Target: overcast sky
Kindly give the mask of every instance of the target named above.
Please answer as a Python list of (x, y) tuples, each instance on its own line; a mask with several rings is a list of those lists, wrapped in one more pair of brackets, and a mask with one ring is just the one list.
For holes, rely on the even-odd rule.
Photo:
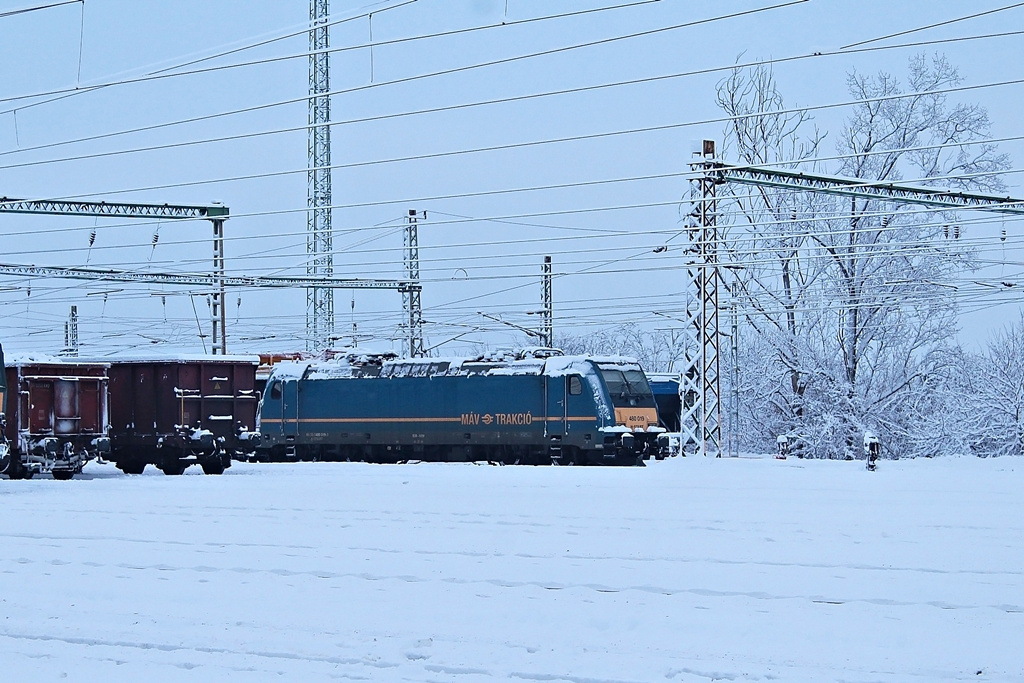
[[(950, 102), (978, 102), (991, 113), (993, 139), (1024, 136), (1019, 114), (1023, 84), (994, 85), (1019, 78), (1022, 34), (911, 47), (907, 44), (1024, 30), (1024, 5), (881, 40), (875, 39), (1013, 5), (1009, 2), (810, 0), (805, 2), (664, 0), (421, 0), (378, 3), (369, 17), (365, 1), (330, 0), (333, 25), (330, 36), (333, 134), (335, 270), (338, 277), (401, 278), (402, 219), (410, 208), (428, 211), (420, 230), (426, 344), (447, 355), (522, 342), (522, 335), (479, 314), (484, 312), (530, 328), (537, 325), (542, 257), (554, 258), (556, 332), (587, 334), (633, 319), (655, 329), (675, 324), (650, 312), (675, 313), (684, 307), (678, 200), (688, 191), (684, 175), (696, 140), (722, 138), (723, 124), (714, 103), (716, 84), (734, 62), (771, 61), (788, 105), (812, 107), (828, 153), (848, 108), (845, 84), (849, 72), (905, 74), (907, 59), (921, 51), (945, 53), (974, 90), (950, 95)], [(60, 0), (0, 0), (0, 196), (208, 204), (218, 200), (230, 207), (226, 263), (233, 274), (305, 275), (308, 61), (307, 0), (88, 0), (30, 12), (6, 14)], [(0, 339), (8, 351), (59, 351), (70, 305), (79, 306), (83, 354), (154, 347), (202, 351), (209, 318), (206, 290), (0, 277)], [(210, 225), (0, 215), (4, 263), (193, 272), (210, 268)], [(305, 292), (245, 291), (227, 296), (229, 352), (283, 351), (304, 348)], [(350, 337), (355, 322), (360, 343), (401, 348), (401, 297), (394, 291), (336, 292), (336, 332)], [(1008, 220), (979, 229), (995, 259), (1019, 262), (1019, 222)], [(1010, 297), (1006, 306), (972, 307), (964, 318), (965, 338), (975, 341), (1019, 309)], [(1021, 140), (1001, 142), (1014, 167), (1004, 178), (1010, 195), (1023, 196)], [(159, 79), (139, 77), (205, 57), (291, 34), (295, 36), (178, 69), (189, 74)], [(1021, 268), (1005, 262), (977, 276), (1016, 280)], [(128, 134), (114, 134), (198, 117), (204, 120)], [(646, 82), (585, 90), (580, 88), (656, 77)], [(608, 180), (621, 182), (553, 189), (540, 188)], [(115, 84), (65, 97), (68, 89)], [(1007, 242), (994, 238), (1005, 226)]]

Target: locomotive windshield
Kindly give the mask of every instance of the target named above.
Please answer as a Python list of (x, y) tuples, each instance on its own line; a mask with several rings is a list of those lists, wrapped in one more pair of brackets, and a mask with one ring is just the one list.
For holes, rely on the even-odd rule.
[(652, 408), (656, 407), (651, 388), (644, 373), (638, 369), (601, 368), (601, 372), (609, 391), (614, 407), (639, 407)]

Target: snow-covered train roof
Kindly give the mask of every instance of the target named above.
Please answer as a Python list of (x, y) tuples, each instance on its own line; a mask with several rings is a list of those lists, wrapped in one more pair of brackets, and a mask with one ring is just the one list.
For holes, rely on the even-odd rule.
[(68, 362), (87, 362), (116, 363), (120, 362), (139, 363), (228, 363), (243, 363), (259, 365), (260, 359), (258, 355), (224, 355), (181, 353), (141, 354), (119, 354), (115, 356), (101, 357), (86, 357), (78, 358), (64, 357), (58, 358), (59, 361)]
[(28, 365), (92, 365), (109, 366), (110, 360), (89, 359), (55, 356), (47, 354), (31, 353), (19, 354), (5, 356), (5, 364), (9, 367), (14, 367)]
[(271, 376), (280, 379), (301, 379), (310, 380), (364, 377), (396, 378), (401, 377), (453, 376), (485, 375), (490, 376), (563, 376), (569, 374), (584, 374), (592, 370), (595, 363), (602, 369), (639, 370), (640, 366), (635, 359), (616, 356), (570, 356), (537, 354), (541, 357), (526, 357), (521, 352), (507, 355), (494, 354), (472, 357), (422, 358), (398, 358), (361, 354), (351, 354), (324, 361), (282, 361), (273, 366)]

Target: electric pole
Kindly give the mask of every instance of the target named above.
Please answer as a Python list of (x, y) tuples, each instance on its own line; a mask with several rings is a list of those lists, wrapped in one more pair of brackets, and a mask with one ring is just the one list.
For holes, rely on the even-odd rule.
[(422, 357), (426, 355), (424, 347), (421, 294), (418, 236), (418, 221), (420, 217), (425, 218), (426, 214), (409, 209), (404, 237), (403, 252), (407, 283), (401, 290), (403, 297), (403, 306), (406, 317), (406, 324), (408, 328), (408, 351), (411, 358)]
[(718, 260), (717, 208), (714, 141), (704, 140), (699, 160), (691, 163), (691, 170), (697, 174), (691, 181), (691, 209), (687, 234), (689, 241), (688, 251), (686, 328), (689, 336), (679, 386), (681, 405), (680, 426), (683, 436), (683, 446), (693, 442), (696, 455), (711, 455), (721, 458), (721, 401), (719, 338), (719, 287), (721, 283)]
[[(310, 0), (309, 67), (309, 105), (308, 158), (307, 275), (311, 278), (333, 278), (333, 256), (330, 119), (330, 102), (328, 8), (328, 0)], [(306, 336), (308, 350), (321, 350), (329, 345), (334, 331), (334, 307), (332, 288), (315, 286), (307, 289)]]
[[(82, 201), (68, 200), (26, 200), (0, 197), (0, 213), (33, 214), (102, 217), (111, 217), (168, 220), (209, 220), (213, 226), (213, 286), (216, 288), (211, 297), (212, 353), (222, 355), (226, 353), (226, 326), (225, 285), (226, 279), (224, 253), (224, 223), (229, 217), (229, 209), (217, 203), (209, 206)], [(11, 274), (19, 275), (32, 270), (47, 270), (28, 266), (0, 264), (0, 268)], [(95, 273), (97, 269), (55, 269), (67, 272), (78, 270), (82, 273)]]
[(548, 348), (553, 348), (553, 307), (552, 284), (552, 263), (551, 256), (545, 256), (542, 268), (542, 302), (543, 306), (541, 331), (542, 335), (542, 345)]
[(79, 354), (78, 315), (77, 306), (71, 305), (69, 317), (65, 324), (65, 344), (60, 356), (76, 358)]

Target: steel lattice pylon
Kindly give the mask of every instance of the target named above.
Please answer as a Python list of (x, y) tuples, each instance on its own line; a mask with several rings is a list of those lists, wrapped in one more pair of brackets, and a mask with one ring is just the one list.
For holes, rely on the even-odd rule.
[(857, 198), (908, 203), (949, 210), (971, 209), (1024, 216), (1024, 200), (1011, 197), (899, 184), (885, 181), (874, 181), (753, 166), (735, 166), (717, 162), (711, 168), (718, 181), (758, 186), (810, 191)]
[[(229, 218), (229, 209), (221, 205), (209, 206), (76, 201), (72, 200), (25, 200), (2, 197), (0, 201), (0, 213), (7, 213), (160, 219), (175, 220), (203, 219), (211, 221), (214, 229), (212, 282), (216, 288), (211, 297), (212, 353), (226, 355), (226, 329), (224, 235), (224, 222)], [(7, 274), (21, 274), (34, 270), (34, 266), (21, 266), (0, 264), (0, 269)]]
[(698, 174), (691, 180), (690, 191), (691, 209), (687, 234), (689, 239), (687, 273), (686, 344), (684, 348), (684, 365), (679, 384), (681, 404), (680, 426), (684, 446), (693, 444), (696, 454), (721, 456), (721, 413), (718, 303), (721, 280), (718, 265), (718, 247), (716, 179), (713, 174), (715, 150), (713, 141), (704, 141), (701, 160), (691, 164), (691, 169)]
[(254, 276), (224, 276), (218, 273), (168, 273), (77, 267), (51, 267), (0, 263), (0, 275), (30, 278), (64, 278), (91, 281), (150, 283), (189, 287), (198, 286), (217, 288), (222, 284), (226, 287), (259, 288), (297, 288), (324, 287), (347, 289), (399, 290), (409, 285), (409, 281), (403, 279), (385, 280), (381, 279), (323, 278), (312, 280), (308, 277)]
[(419, 214), (414, 210), (409, 210), (406, 229), (404, 235), (404, 259), (408, 284), (401, 288), (403, 299), (403, 307), (406, 314), (406, 323), (408, 327), (409, 357), (422, 357), (426, 355), (424, 345), (422, 326), (422, 312), (418, 236), (418, 224)]
[[(307, 275), (312, 278), (333, 278), (333, 240), (331, 218), (332, 193), (331, 178), (330, 107), (328, 8), (328, 0), (311, 0), (310, 8), (309, 107), (308, 172)], [(334, 330), (334, 311), (333, 290), (326, 287), (307, 288), (307, 313), (306, 317), (307, 349), (317, 350), (329, 347)]]
[(553, 303), (552, 280), (552, 261), (550, 256), (545, 256), (542, 268), (542, 320), (541, 333), (542, 345), (549, 348), (553, 347), (554, 343), (553, 336)]
[[(989, 194), (965, 192), (751, 166), (732, 166), (715, 160), (715, 142), (705, 140), (700, 160), (691, 163), (690, 206), (687, 234), (689, 239), (687, 273), (686, 345), (683, 371), (680, 378), (681, 428), (684, 445), (694, 444), (697, 454), (722, 455), (719, 337), (719, 292), (723, 284), (719, 267), (716, 185), (728, 183), (780, 188), (927, 206), (946, 210), (969, 209), (1016, 215), (1024, 215), (1024, 199)], [(739, 396), (738, 387), (738, 367), (734, 364), (738, 354), (738, 315), (734, 298), (732, 340), (734, 361), (733, 376), (733, 431), (736, 427)]]

